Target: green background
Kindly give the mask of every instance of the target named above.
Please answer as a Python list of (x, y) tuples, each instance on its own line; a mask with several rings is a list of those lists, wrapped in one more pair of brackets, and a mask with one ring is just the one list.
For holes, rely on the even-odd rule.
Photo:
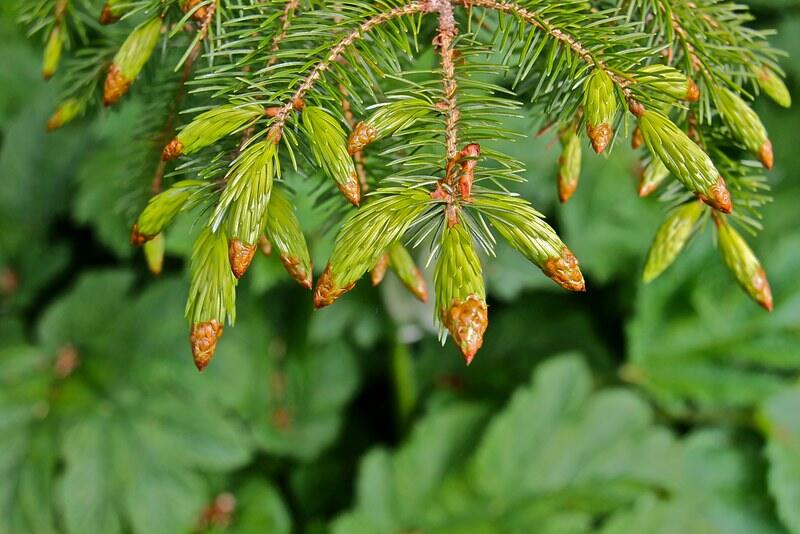
[[(681, 532), (800, 532), (800, 192), (799, 107), (786, 111), (760, 97), (756, 106), (770, 133), (777, 162), (769, 176), (776, 200), (765, 209), (765, 230), (752, 243), (767, 270), (775, 297), (775, 312), (766, 314), (740, 292), (722, 264), (707, 227), (667, 273), (647, 287), (639, 281), (645, 253), (665, 210), (656, 199), (639, 199), (635, 192), (636, 155), (621, 142), (609, 159), (585, 153), (581, 187), (567, 206), (557, 207), (554, 180), (558, 148), (553, 136), (520, 141), (508, 151), (528, 165), (524, 194), (549, 217), (581, 262), (589, 290), (586, 295), (565, 294), (515, 253), (503, 247), (487, 266), (491, 323), (482, 350), (468, 369), (452, 345), (440, 346), (430, 321), (432, 310), (414, 301), (391, 274), (378, 290), (362, 283), (333, 307), (312, 313), (311, 296), (288, 279), (276, 257), (259, 257), (239, 290), (239, 323), (225, 333), (214, 361), (202, 375), (192, 366), (182, 309), (189, 283), (183, 269), (190, 245), (179, 229), (169, 232), (166, 271), (156, 280), (127, 241), (132, 207), (142, 206), (130, 187), (144, 162), (124, 158), (141, 104), (134, 95), (118, 108), (48, 135), (43, 127), (57, 100), (56, 87), (41, 80), (38, 42), (27, 41), (6, 8), (0, 8), (0, 426), (0, 533), (229, 532)], [(800, 8), (794, 2), (757, 2), (758, 25), (779, 29), (772, 43), (791, 54), (783, 63), (796, 101), (800, 80)], [(323, 218), (312, 210), (314, 190), (311, 182), (300, 186), (300, 213), (317, 265), (323, 265), (331, 240)], [(524, 132), (534, 116), (513, 125)], [(188, 216), (178, 227), (191, 228)]]

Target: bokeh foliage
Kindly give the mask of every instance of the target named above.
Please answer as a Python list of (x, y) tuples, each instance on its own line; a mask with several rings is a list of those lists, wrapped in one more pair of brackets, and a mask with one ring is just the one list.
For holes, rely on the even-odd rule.
[[(453, 347), (439, 347), (429, 309), (408, 296), (392, 273), (379, 291), (362, 285), (333, 308), (312, 313), (309, 297), (287, 277), (276, 257), (258, 258), (239, 292), (240, 319), (211, 368), (199, 376), (187, 356), (180, 303), (186, 290), (185, 264), (195, 232), (191, 213), (183, 214), (170, 236), (164, 275), (154, 280), (127, 242), (130, 224), (144, 198), (130, 198), (130, 190), (146, 191), (150, 161), (127, 160), (142, 105), (136, 93), (117, 109), (48, 136), (43, 127), (55, 101), (55, 90), (40, 80), (40, 53), (3, 10), (0, 25), (0, 399), (0, 532), (321, 532), (698, 532), (800, 532), (800, 280), (800, 215), (796, 208), (800, 155), (794, 146), (800, 113), (758, 100), (775, 148), (776, 166), (770, 174), (776, 201), (764, 209), (767, 222), (758, 246), (776, 297), (775, 311), (767, 316), (735, 288), (713, 249), (693, 243), (678, 263), (651, 285), (639, 283), (645, 252), (664, 212), (659, 201), (636, 199), (634, 153), (619, 148), (610, 159), (586, 158), (581, 187), (567, 206), (556, 210), (553, 184), (558, 153), (551, 136), (509, 144), (506, 151), (527, 165), (524, 194), (551, 217), (582, 262), (590, 293), (566, 296), (511, 250), (499, 245), (496, 260), (486, 266), (492, 321), (481, 357), (467, 370)], [(316, 265), (323, 265), (333, 244), (324, 213), (312, 209), (320, 175), (298, 182), (297, 198)], [(755, 2), (760, 24), (779, 29), (773, 44), (800, 58), (800, 8), (794, 2)], [(784, 62), (794, 94), (800, 82), (800, 62)], [(533, 116), (514, 120), (517, 129), (534, 123)]]

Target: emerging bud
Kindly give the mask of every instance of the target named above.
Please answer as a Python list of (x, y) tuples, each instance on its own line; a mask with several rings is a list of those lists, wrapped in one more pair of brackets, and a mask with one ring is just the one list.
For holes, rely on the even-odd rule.
[(232, 272), (237, 279), (241, 279), (245, 275), (253, 260), (257, 249), (257, 245), (248, 245), (237, 239), (231, 239), (229, 242), (229, 261)]
[(399, 242), (394, 244), (389, 248), (388, 255), (390, 265), (406, 288), (418, 299), (423, 302), (427, 302), (428, 298), (427, 286), (423, 275), (408, 250)]
[(389, 264), (389, 257), (388, 253), (382, 255), (371, 271), (371, 282), (374, 287), (379, 285), (383, 280), (388, 270)]
[(121, 46), (114, 58), (108, 72), (104, 85), (103, 100), (105, 105), (109, 106), (117, 102), (127, 91), (149, 59), (159, 39), (162, 21), (159, 16), (155, 16), (134, 29)]
[(482, 346), (484, 334), (488, 326), (488, 312), (486, 302), (477, 295), (469, 295), (464, 301), (454, 300), (449, 307), (443, 313), (441, 320), (452, 336), (454, 341), (461, 351), (467, 365), (471, 364), (477, 352)]
[(697, 224), (705, 209), (701, 202), (693, 201), (679, 207), (670, 213), (658, 230), (649, 251), (642, 279), (647, 283), (655, 279), (673, 263), (697, 229)]
[(219, 339), (223, 336), (223, 326), (215, 319), (200, 323), (193, 324), (190, 333), (190, 343), (194, 361), (196, 366), (199, 371), (203, 371), (210, 362), (215, 353)]
[(436, 300), (435, 310), (441, 325), (448, 330), (469, 365), (482, 344), (483, 335), (488, 325), (488, 318), (485, 300), (485, 289), (481, 265), (473, 244), (472, 238), (464, 224), (459, 224), (444, 231), (434, 277)]
[(659, 158), (672, 175), (676, 177), (685, 187), (714, 208), (729, 214), (733, 208), (728, 190), (725, 183), (708, 155), (682, 131), (663, 114), (654, 110), (648, 110), (639, 116), (639, 125), (644, 139), (654, 158)]
[(559, 199), (561, 203), (566, 203), (574, 193), (579, 183), (582, 154), (580, 140), (573, 126), (569, 125), (561, 134), (560, 139), (562, 146), (562, 151), (558, 161), (559, 167), (557, 178)]
[(583, 104), (588, 136), (596, 153), (601, 154), (610, 143), (613, 137), (612, 125), (617, 111), (617, 99), (613, 82), (608, 74), (602, 69), (596, 68), (589, 77), (586, 83)]
[(49, 80), (54, 74), (59, 66), (63, 48), (64, 40), (64, 35), (60, 23), (56, 23), (51, 32), (44, 50), (43, 67), (42, 73), (45, 80)]
[(84, 103), (78, 99), (70, 98), (61, 103), (53, 114), (48, 120), (47, 125), (47, 130), (52, 131), (56, 130), (69, 123), (83, 111), (84, 107)]
[(262, 236), (267, 243), (273, 243), (280, 252), (280, 258), (288, 273), (302, 286), (308, 289), (312, 288), (313, 267), (304, 234), (303, 234), (292, 203), (282, 188), (276, 186), (272, 192), (267, 210), (265, 232), (267, 237)]
[(265, 236), (263, 235), (259, 237), (259, 241), (258, 245), (263, 255), (269, 257), (272, 252), (272, 244), (270, 240)]
[(637, 126), (634, 130), (631, 139), (631, 148), (635, 150), (639, 148), (643, 145), (644, 141), (640, 128)]
[(524, 199), (517, 197), (504, 196), (503, 198), (490, 199), (482, 197), (476, 197), (475, 205), (486, 215), (492, 225), (509, 244), (542, 270), (545, 275), (567, 290), (581, 292), (585, 291), (585, 285), (578, 261), (562, 241), (552, 227), (543, 220), (543, 216), (538, 212)]
[(311, 290), (313, 286), (313, 275), (310, 267), (307, 269), (299, 258), (282, 253), (280, 259), (286, 270), (295, 281), (305, 288)]
[(661, 183), (669, 176), (669, 171), (660, 158), (653, 157), (644, 168), (641, 174), (639, 186), (639, 194), (641, 198), (649, 195), (656, 190)]
[(152, 274), (156, 276), (160, 275), (162, 271), (165, 251), (165, 238), (163, 233), (159, 233), (155, 238), (146, 242), (143, 248), (146, 261), (149, 269)]
[(187, 205), (194, 194), (195, 194), (206, 186), (206, 182), (198, 180), (185, 180), (176, 183), (170, 188), (152, 197), (138, 219), (131, 237), (131, 243), (137, 246), (161, 233)]
[(714, 93), (717, 107), (725, 123), (731, 131), (732, 135), (737, 139), (752, 153), (758, 155), (765, 168), (771, 169), (773, 163), (772, 148), (766, 130), (757, 114), (752, 109), (741, 97), (728, 89), (722, 88)]
[(349, 153), (344, 131), (337, 120), (322, 108), (314, 106), (306, 106), (303, 111), (302, 117), (304, 129), (307, 135), (311, 150), (318, 165), (324, 170), (327, 175), (335, 181), (339, 189), (347, 200), (358, 207), (360, 200), (360, 188), (353, 158)]
[(361, 193), (357, 173), (354, 171), (344, 183), (338, 182), (337, 186), (342, 195), (352, 204), (356, 206), (360, 206), (360, 201)]
[(368, 124), (362, 121), (355, 126), (349, 137), (347, 149), (349, 154), (353, 155), (362, 150), (376, 139), (377, 133), (376, 129)]
[(720, 251), (726, 264), (742, 288), (760, 305), (769, 312), (773, 310), (773, 299), (770, 287), (765, 272), (758, 259), (741, 236), (723, 217), (715, 216), (714, 218), (718, 232)]
[(251, 125), (264, 115), (264, 109), (261, 105), (251, 104), (241, 105), (225, 104), (214, 108), (199, 115), (183, 128), (180, 132), (164, 149), (162, 155), (163, 160), (170, 160), (182, 155), (187, 155), (195, 152), (218, 141), (224, 137)]
[(314, 294), (314, 305), (317, 310), (330, 305), (343, 295), (349, 291), (355, 286), (355, 282), (343, 287), (337, 286), (333, 272), (330, 264), (328, 264), (325, 270), (317, 282)]
[(170, 141), (164, 148), (162, 152), (162, 161), (168, 161), (176, 158), (183, 154), (183, 143), (177, 138)]
[(694, 81), (678, 70), (670, 66), (658, 64), (645, 66), (641, 68), (637, 77), (637, 83), (646, 84), (657, 91), (665, 94), (677, 100), (684, 100), (692, 102), (698, 101), (700, 96), (700, 92), (698, 87)]
[(787, 108), (791, 106), (791, 94), (780, 76), (768, 66), (764, 65), (757, 71), (757, 80), (760, 88), (775, 102), (782, 107)]
[(586, 290), (584, 278), (580, 269), (578, 260), (568, 248), (564, 245), (560, 256), (549, 259), (544, 265), (542, 269), (544, 273), (561, 287), (570, 291), (579, 292), (585, 292)]

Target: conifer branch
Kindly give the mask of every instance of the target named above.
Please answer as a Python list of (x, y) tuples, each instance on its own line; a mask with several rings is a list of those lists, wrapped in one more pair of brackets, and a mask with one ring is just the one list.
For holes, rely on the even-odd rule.
[(426, 12), (429, 8), (427, 0), (418, 0), (407, 5), (398, 7), (372, 17), (363, 22), (356, 28), (339, 41), (332, 49), (330, 53), (325, 59), (314, 66), (290, 99), (280, 109), (271, 128), (274, 133), (274, 139), (279, 139), (285, 124), (292, 112), (302, 105), (302, 101), (306, 94), (348, 47), (376, 27), (397, 18)]
[(491, 9), (501, 12), (512, 14), (541, 30), (554, 39), (564, 44), (585, 62), (605, 72), (623, 93), (629, 106), (636, 108), (639, 104), (630, 88), (632, 80), (610, 68), (606, 63), (581, 44), (576, 38), (557, 27), (546, 18), (515, 3), (509, 3), (498, 0), (452, 0), (453, 3), (469, 7), (473, 6)]

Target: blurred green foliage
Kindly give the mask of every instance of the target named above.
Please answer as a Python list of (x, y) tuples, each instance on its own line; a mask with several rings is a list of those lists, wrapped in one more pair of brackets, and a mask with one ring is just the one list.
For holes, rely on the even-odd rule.
[[(229, 532), (648, 532), (800, 532), (800, 279), (800, 229), (797, 135), (800, 111), (784, 112), (762, 98), (758, 103), (774, 143), (777, 165), (770, 175), (775, 194), (758, 247), (776, 296), (775, 313), (767, 316), (736, 289), (705, 232), (664, 276), (647, 287), (639, 282), (644, 256), (664, 210), (656, 200), (635, 197), (634, 153), (620, 146), (611, 158), (588, 158), (579, 190), (569, 205), (556, 211), (554, 178), (557, 152), (551, 137), (521, 141), (509, 151), (528, 165), (526, 196), (551, 216), (582, 263), (590, 290), (587, 295), (564, 295), (523, 260), (500, 246), (497, 260), (487, 265), (492, 320), (482, 352), (468, 369), (452, 347), (439, 347), (431, 323), (432, 311), (406, 294), (392, 274), (378, 291), (363, 284), (332, 308), (312, 313), (310, 296), (287, 278), (276, 257), (258, 258), (240, 293), (240, 323), (226, 334), (212, 366), (201, 376), (191, 363), (182, 315), (190, 237), (169, 238), (166, 272), (156, 281), (126, 242), (131, 221), (142, 201), (131, 196), (140, 169), (154, 162), (126, 160), (131, 128), (141, 104), (134, 96), (118, 109), (47, 136), (43, 126), (55, 102), (55, 90), (39, 79), (40, 54), (0, 6), (0, 321), (0, 533)], [(774, 44), (800, 58), (800, 9), (795, 2), (756, 2), (760, 24), (779, 28)], [(314, 211), (314, 177), (300, 183), (301, 217), (319, 266), (331, 248), (324, 215)], [(800, 83), (800, 61), (784, 62), (794, 94)], [(174, 236), (191, 234), (192, 217), (182, 218)], [(525, 130), (533, 121), (528, 117), (513, 126)]]

